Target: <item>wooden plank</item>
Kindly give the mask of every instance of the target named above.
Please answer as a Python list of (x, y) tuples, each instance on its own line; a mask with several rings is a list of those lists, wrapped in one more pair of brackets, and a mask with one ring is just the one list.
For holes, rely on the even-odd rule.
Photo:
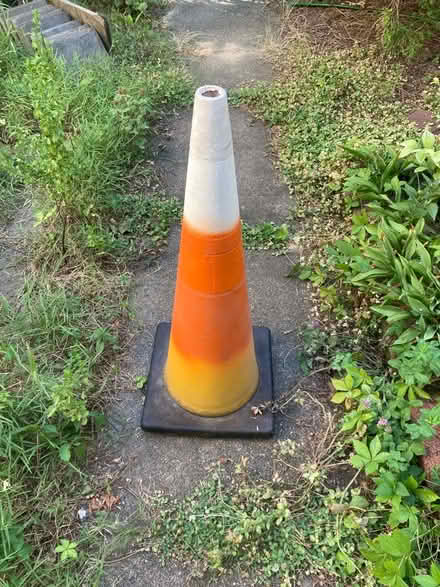
[(107, 51), (110, 51), (112, 43), (110, 27), (106, 18), (81, 6), (75, 4), (67, 0), (49, 0), (53, 5), (69, 14), (72, 18), (95, 29), (99, 35)]

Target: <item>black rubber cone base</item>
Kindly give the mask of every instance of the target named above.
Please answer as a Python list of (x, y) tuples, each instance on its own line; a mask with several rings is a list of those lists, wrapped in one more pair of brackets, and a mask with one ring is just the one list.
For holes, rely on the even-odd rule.
[[(264, 327), (254, 327), (253, 332), (260, 379), (256, 392), (253, 396), (242, 408), (231, 414), (219, 417), (211, 417), (199, 416), (189, 412), (176, 403), (167, 391), (163, 376), (164, 368), (167, 357), (171, 323), (165, 322), (160, 322), (157, 328), (154, 343), (148, 380), (146, 384), (146, 396), (141, 423), (142, 428), (149, 431), (185, 434), (194, 434), (216, 436), (238, 436), (267, 437), (273, 434), (273, 415), (270, 402), (273, 398), (273, 383), (270, 330)], [(259, 407), (266, 405), (265, 409)]]

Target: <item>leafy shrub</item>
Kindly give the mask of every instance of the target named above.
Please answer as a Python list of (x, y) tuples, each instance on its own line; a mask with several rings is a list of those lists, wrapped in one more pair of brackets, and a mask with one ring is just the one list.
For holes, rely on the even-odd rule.
[[(98, 226), (109, 213), (112, 196), (124, 187), (131, 168), (146, 152), (151, 121), (158, 112), (168, 104), (182, 103), (189, 98), (189, 84), (176, 67), (163, 70), (159, 67), (117, 66), (109, 59), (83, 64), (67, 69), (42, 42), (38, 37), (34, 35), (35, 54), (26, 60), (23, 79), (16, 80), (12, 75), (8, 83), (7, 133), (11, 137), (15, 137), (15, 161), (3, 162), (10, 174), (18, 172), (23, 182), (34, 188), (38, 222), (51, 226), (62, 225), (55, 236), (64, 254), (66, 231), (78, 221), (81, 225)], [(20, 91), (22, 107), (17, 109), (11, 98), (16, 96)]]
[(351, 236), (336, 242), (329, 249), (330, 264), (342, 277), (345, 282), (373, 295), (379, 295), (382, 301), (371, 308), (385, 318), (389, 325), (387, 334), (394, 338), (394, 350), (398, 350), (419, 337), (432, 338), (437, 334), (438, 316), (440, 309), (440, 285), (436, 269), (438, 261), (436, 227), (438, 208), (437, 202), (440, 197), (440, 151), (435, 151), (435, 137), (426, 131), (419, 142), (412, 140), (406, 142), (400, 153), (392, 149), (380, 150), (375, 149), (347, 150), (368, 165), (352, 172), (345, 185), (348, 192), (347, 205), (351, 208), (367, 202), (363, 212), (354, 216)]

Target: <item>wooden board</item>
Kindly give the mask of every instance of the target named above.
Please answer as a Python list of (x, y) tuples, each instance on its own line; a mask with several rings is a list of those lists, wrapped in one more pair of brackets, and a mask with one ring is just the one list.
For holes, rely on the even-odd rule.
[(50, 3), (69, 14), (73, 19), (90, 26), (96, 30), (100, 37), (107, 51), (110, 51), (112, 43), (109, 23), (106, 18), (85, 8), (73, 3), (68, 0), (49, 0)]

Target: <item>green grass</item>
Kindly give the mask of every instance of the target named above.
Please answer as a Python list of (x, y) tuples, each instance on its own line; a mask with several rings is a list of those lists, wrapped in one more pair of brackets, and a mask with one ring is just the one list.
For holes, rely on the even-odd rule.
[(27, 582), (17, 584), (39, 585), (45, 582), (58, 584), (63, 572), (58, 565), (53, 565), (54, 549), (61, 538), (70, 538), (73, 531), (72, 523), (86, 477), (77, 469), (85, 463), (87, 442), (102, 419), (103, 395), (106, 380), (112, 376), (113, 362), (120, 341), (118, 329), (111, 325), (123, 318), (128, 279), (122, 275), (112, 275), (90, 266), (75, 269), (63, 276), (37, 274), (26, 282), (16, 307), (3, 300), (0, 315), (0, 485), (0, 514), (2, 518), (0, 548), (0, 576)]

